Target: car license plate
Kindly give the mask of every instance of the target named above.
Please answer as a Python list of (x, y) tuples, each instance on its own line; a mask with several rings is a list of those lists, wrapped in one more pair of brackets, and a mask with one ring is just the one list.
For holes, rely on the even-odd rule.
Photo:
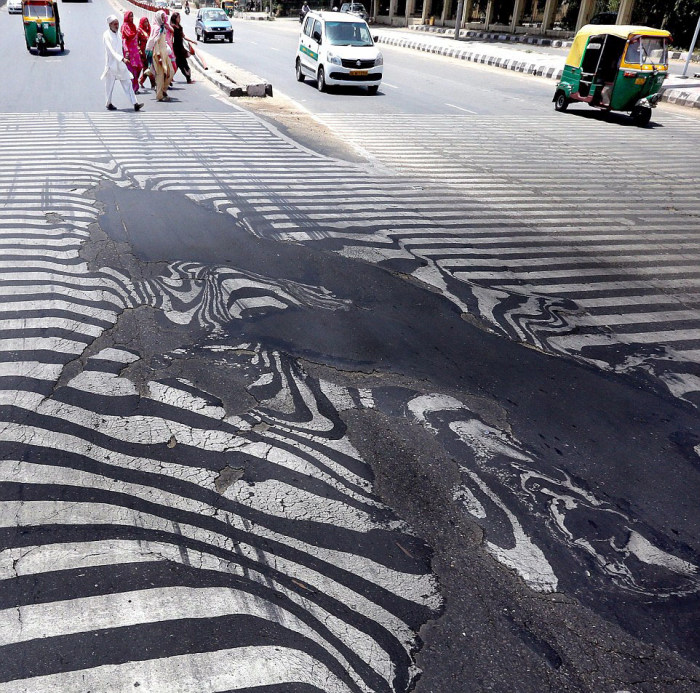
[(355, 76), (359, 76), (366, 75), (368, 74), (368, 70), (350, 70), (348, 75)]
[(226, 36), (223, 34), (215, 34), (216, 38), (223, 38)]

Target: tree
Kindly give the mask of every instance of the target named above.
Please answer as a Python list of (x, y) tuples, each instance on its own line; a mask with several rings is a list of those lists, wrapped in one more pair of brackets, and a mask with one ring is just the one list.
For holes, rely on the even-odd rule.
[(637, 0), (633, 12), (633, 22), (670, 31), (673, 37), (673, 45), (688, 49), (700, 14), (700, 0)]

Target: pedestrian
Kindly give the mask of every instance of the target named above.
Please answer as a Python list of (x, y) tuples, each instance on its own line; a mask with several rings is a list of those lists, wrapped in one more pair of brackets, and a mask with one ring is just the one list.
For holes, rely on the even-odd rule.
[(177, 66), (185, 77), (188, 84), (192, 83), (191, 72), (187, 59), (190, 54), (189, 44), (194, 43), (184, 35), (184, 30), (181, 24), (180, 12), (174, 12), (171, 16), (170, 22), (173, 32), (173, 49)]
[(168, 29), (165, 12), (161, 10), (155, 14), (154, 23), (146, 48), (147, 55), (150, 51), (156, 84), (156, 97), (158, 101), (170, 101), (167, 91), (174, 75), (174, 70), (170, 58), (167, 41), (167, 33)]
[(139, 90), (139, 83), (138, 79), (143, 66), (138, 41), (138, 30), (134, 22), (134, 13), (129, 10), (124, 13), (124, 19), (122, 25), (121, 32), (124, 56), (127, 62), (127, 66), (132, 75), (132, 86), (136, 94)]
[(173, 69), (173, 76), (178, 71), (173, 45), (173, 34), (174, 36), (172, 25), (168, 22), (169, 14), (169, 10), (164, 10), (165, 18), (165, 34), (169, 55)]
[(139, 50), (142, 62), (143, 70), (139, 82), (140, 86), (143, 87), (145, 81), (148, 77), (152, 89), (155, 88), (155, 79), (151, 64), (146, 54), (146, 45), (151, 32), (151, 27), (148, 18), (144, 16), (139, 20), (138, 35), (138, 40)]
[(118, 33), (119, 27), (119, 20), (115, 15), (111, 15), (107, 18), (108, 28), (103, 35), (103, 43), (105, 51), (105, 67), (101, 77), (105, 82), (106, 106), (107, 110), (117, 110), (112, 103), (112, 96), (115, 82), (119, 81), (135, 110), (138, 111), (143, 107), (143, 103), (138, 103), (131, 82), (132, 76), (127, 67), (123, 51), (122, 41)]

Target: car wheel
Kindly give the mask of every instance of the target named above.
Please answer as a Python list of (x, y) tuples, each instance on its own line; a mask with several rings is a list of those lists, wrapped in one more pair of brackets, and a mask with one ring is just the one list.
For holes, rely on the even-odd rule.
[(555, 110), (561, 112), (566, 111), (569, 104), (569, 100), (566, 95), (564, 91), (561, 90), (556, 93), (555, 98)]
[(634, 124), (640, 127), (646, 126), (650, 121), (652, 113), (652, 109), (647, 107), (638, 107), (633, 110), (631, 114)]
[(324, 92), (327, 87), (325, 81), (325, 75), (323, 67), (319, 67), (318, 71), (317, 80), (317, 88), (319, 92)]
[(373, 95), (377, 93), (378, 91), (378, 85), (372, 85), (368, 87), (368, 93), (371, 95)]
[(297, 58), (296, 61), (295, 70), (296, 74), (296, 78), (298, 82), (304, 82), (305, 78), (305, 76), (303, 73), (301, 66), (301, 62), (299, 58)]
[(229, 35), (228, 42), (231, 43), (233, 42), (233, 35), (231, 35), (230, 37)]

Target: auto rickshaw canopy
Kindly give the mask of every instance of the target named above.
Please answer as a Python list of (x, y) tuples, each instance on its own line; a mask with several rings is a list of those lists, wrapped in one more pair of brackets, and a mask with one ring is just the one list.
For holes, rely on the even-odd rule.
[(629, 25), (586, 25), (576, 34), (565, 64), (572, 67), (579, 67), (581, 63), (588, 40), (591, 36), (606, 35), (612, 35), (627, 40), (634, 36), (653, 37), (663, 37), (670, 38), (671, 34), (667, 31), (643, 26)]
[(23, 0), (22, 5), (24, 19), (33, 19), (35, 18), (44, 20), (49, 19), (54, 19), (57, 13), (56, 3), (52, 0)]

